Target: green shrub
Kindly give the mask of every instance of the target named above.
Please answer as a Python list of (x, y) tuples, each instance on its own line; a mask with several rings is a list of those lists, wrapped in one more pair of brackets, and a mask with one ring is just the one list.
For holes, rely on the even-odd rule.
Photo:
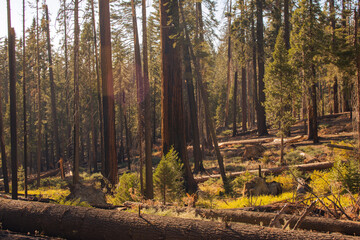
[(241, 193), (243, 189), (245, 183), (249, 181), (254, 178), (254, 177), (255, 176), (247, 171), (246, 170), (245, 174), (241, 175), (242, 176), (237, 177), (231, 182), (232, 188), (235, 192), (239, 192)]
[(285, 160), (287, 164), (295, 164), (302, 163), (305, 158), (305, 156), (302, 156), (299, 151), (292, 151), (288, 153), (284, 156), (284, 160)]
[(355, 193), (359, 192), (360, 184), (360, 173), (359, 164), (357, 160), (355, 159), (349, 159), (349, 161), (345, 163), (343, 163), (340, 161), (336, 161), (334, 167), (334, 174), (336, 179), (342, 183), (344, 187), (350, 191), (350, 192)]
[(163, 202), (165, 204), (167, 200), (172, 200), (179, 199), (183, 193), (183, 189), (184, 183), (182, 175), (183, 175), (182, 168), (183, 164), (181, 164), (177, 153), (172, 147), (170, 150), (161, 160), (155, 171), (153, 178), (154, 178), (154, 187), (155, 191), (158, 196)]
[(119, 181), (115, 190), (115, 200), (114, 200), (116, 204), (120, 204), (126, 201), (137, 201), (140, 195), (139, 186), (139, 178), (137, 174), (135, 173), (124, 173), (124, 174), (120, 176)]

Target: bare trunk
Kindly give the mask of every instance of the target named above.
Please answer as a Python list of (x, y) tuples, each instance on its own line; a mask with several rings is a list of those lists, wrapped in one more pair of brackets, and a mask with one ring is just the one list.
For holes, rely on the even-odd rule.
[(93, 28), (94, 42), (94, 48), (95, 62), (96, 74), (97, 88), (98, 106), (99, 110), (100, 130), (100, 154), (101, 158), (102, 168), (101, 168), (104, 175), (105, 158), (104, 143), (104, 135), (103, 114), (103, 104), (101, 98), (101, 86), (99, 68), (97, 41), (97, 35), (95, 21), (95, 17), (94, 4), (93, 0), (91, 0), (92, 21)]
[(242, 131), (245, 132), (247, 131), (247, 95), (246, 76), (246, 68), (244, 67), (242, 67)]
[(225, 126), (226, 128), (228, 124), (229, 106), (230, 91), (231, 85), (231, 24), (232, 18), (231, 20), (232, 6), (232, 0), (230, 0), (229, 4), (228, 19), (228, 47), (227, 66), (227, 91), (226, 95), (225, 114), (225, 123), (224, 121)]
[(264, 68), (265, 55), (264, 54), (264, 42), (263, 33), (264, 29), (263, 20), (263, 0), (256, 0), (257, 25), (257, 42), (258, 64), (258, 68), (259, 96), (259, 100), (257, 108), (258, 124), (258, 134), (261, 136), (268, 135), (266, 123), (265, 109), (263, 103), (264, 105), (265, 100), (264, 85), (264, 81), (263, 81), (265, 69)]
[[(26, 100), (26, 49), (25, 28), (25, 0), (23, 0), (23, 63), (22, 61), (23, 67), (22, 69), (23, 73), (23, 124), (23, 128), (24, 134), (23, 138), (24, 146), (24, 175), (24, 188), (25, 198), (27, 198), (28, 191), (27, 180), (28, 171), (27, 170), (28, 166), (27, 153), (28, 150), (27, 145), (27, 124), (26, 105), (27, 107)], [(0, 130), (0, 142), (1, 140), (1, 128)], [(0, 103), (0, 107), (1, 109), (1, 105)], [(1, 116), (1, 112), (0, 110), (0, 114)], [(0, 98), (1, 100), (1, 95)]]
[(238, 71), (235, 71), (234, 83), (233, 96), (233, 131), (232, 135), (234, 138), (237, 134), (237, 127), (236, 123), (237, 117), (237, 94), (238, 76)]
[(145, 156), (146, 178), (146, 183), (145, 194), (146, 198), (151, 199), (154, 197), (153, 191), (152, 162), (152, 152), (151, 145), (152, 147), (151, 138), (151, 102), (150, 87), (148, 69), (148, 54), (147, 39), (146, 6), (146, 1), (142, 0), (142, 17), (143, 17), (142, 21), (143, 25), (142, 24), (143, 36), (143, 59), (144, 67), (143, 69), (145, 98)]
[(115, 132), (115, 121), (114, 98), (112, 64), (111, 41), (110, 23), (109, 0), (100, 0), (99, 3), (100, 27), (101, 53), (101, 67), (102, 79), (103, 101), (104, 127), (105, 172), (105, 177), (109, 179), (110, 183), (114, 185), (117, 181), (117, 166), (116, 155)]

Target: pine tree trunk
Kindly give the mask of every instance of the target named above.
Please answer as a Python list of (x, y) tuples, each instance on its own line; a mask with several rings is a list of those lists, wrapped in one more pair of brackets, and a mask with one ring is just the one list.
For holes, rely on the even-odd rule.
[[(24, 133), (23, 140), (24, 147), (23, 151), (24, 157), (24, 190), (25, 198), (27, 198), (28, 190), (27, 182), (28, 170), (27, 171), (28, 166), (28, 162), (27, 158), (28, 154), (27, 141), (27, 114), (26, 116), (27, 111), (26, 106), (27, 106), (26, 101), (26, 52), (25, 23), (25, 0), (23, 0), (23, 59), (22, 63), (23, 65), (22, 69), (23, 73), (23, 90), (23, 129)], [(1, 140), (1, 128), (0, 130), (0, 142)], [(1, 105), (0, 103), (0, 107), (1, 109)], [(1, 112), (0, 110), (0, 114), (1, 116)], [(1, 95), (0, 98), (1, 100)]]
[(54, 137), (55, 143), (55, 150), (56, 162), (58, 162), (61, 156), (61, 152), (60, 145), (58, 128), (57, 119), (56, 101), (55, 86), (53, 72), (53, 64), (52, 59), (51, 42), (50, 35), (49, 20), (48, 7), (49, 6), (45, 5), (46, 19), (46, 28), (47, 42), (47, 46), (49, 66), (50, 89), (51, 95), (51, 106), (53, 130)]
[(75, 0), (74, 13), (74, 152), (73, 175), (73, 184), (79, 184), (79, 175), (80, 153), (80, 128), (79, 124), (80, 124), (79, 91), (79, 35), (80, 31), (79, 29), (78, 14), (78, 10), (79, 4), (78, 0)]
[[(162, 117), (162, 148), (163, 154), (167, 154), (173, 145), (173, 147), (178, 153), (180, 158), (184, 164), (184, 177), (186, 190), (189, 192), (196, 192), (197, 186), (192, 174), (189, 162), (187, 158), (184, 125), (184, 114), (182, 92), (182, 81), (180, 69), (180, 58), (179, 44), (173, 44), (178, 40), (171, 38), (171, 37), (179, 33), (179, 21), (178, 0), (160, 0), (160, 29), (162, 69), (161, 71), (162, 87), (161, 115)], [(171, 18), (171, 26), (169, 23)]]
[(237, 117), (237, 94), (238, 76), (238, 71), (235, 71), (234, 83), (233, 96), (233, 131), (232, 135), (234, 138), (237, 134), (237, 127), (236, 123)]
[(12, 181), (12, 199), (18, 199), (18, 184), (17, 173), (18, 169), (17, 154), (17, 124), (16, 101), (16, 61), (15, 56), (16, 58), (15, 51), (16, 41), (14, 28), (11, 27), (10, 0), (7, 0), (7, 6), (8, 28), (8, 46), (9, 66), (10, 88), (10, 118), (11, 148), (11, 159)]
[[(247, 130), (247, 94), (246, 77), (246, 68), (244, 67), (242, 67), (242, 131), (245, 133)], [(235, 115), (235, 112), (234, 113)]]
[(145, 99), (145, 153), (146, 183), (145, 194), (146, 198), (151, 199), (154, 197), (153, 191), (152, 162), (152, 151), (151, 146), (152, 148), (151, 137), (151, 110), (150, 112), (151, 104), (150, 85), (149, 81), (148, 66), (148, 54), (147, 39), (146, 6), (146, 1), (142, 0), (142, 20), (143, 26), (142, 24), (143, 36), (143, 61), (144, 65), (143, 68)]
[(91, 1), (92, 22), (93, 29), (94, 43), (95, 67), (96, 71), (97, 90), (98, 104), (99, 111), (100, 129), (100, 152), (102, 167), (102, 171), (104, 175), (105, 158), (104, 143), (104, 135), (103, 114), (103, 104), (101, 98), (101, 86), (100, 77), (98, 56), (97, 39), (97, 35), (95, 21), (94, 1), (92, 0)]
[(1, 94), (2, 90), (0, 85), (0, 88), (0, 130), (0, 142), (1, 156), (2, 166), (2, 170), (4, 181), (4, 183), (5, 193), (9, 193), (9, 181), (8, 176), (9, 178), (8, 171), (7, 162), (7, 158), (4, 140), (3, 118), (2, 105), (2, 98)]
[(110, 183), (114, 185), (117, 181), (117, 166), (116, 155), (115, 132), (115, 121), (114, 98), (112, 64), (111, 41), (110, 23), (109, 0), (100, 0), (99, 3), (100, 27), (101, 55), (101, 67), (102, 79), (103, 101), (104, 127), (105, 172), (105, 177), (109, 179)]
[(264, 52), (264, 42), (263, 33), (264, 29), (263, 20), (263, 0), (256, 0), (257, 27), (257, 37), (258, 69), (259, 99), (257, 109), (258, 109), (257, 113), (258, 119), (258, 132), (259, 136), (269, 135), (268, 134), (266, 124), (266, 118), (264, 105), (265, 99), (264, 86), (264, 82), (263, 80), (265, 71), (264, 66), (265, 57)]
[(228, 46), (227, 65), (227, 90), (226, 94), (225, 113), (225, 117), (224, 126), (227, 127), (228, 125), (229, 105), (230, 92), (231, 84), (231, 22), (232, 4), (232, 0), (230, 0), (229, 4), (229, 8), (228, 15), (229, 13), (228, 20)]
[[(252, 13), (251, 21), (251, 25), (252, 45), (252, 57), (253, 77), (253, 88), (254, 110), (254, 114), (256, 117), (254, 116), (254, 119), (257, 119), (258, 105), (258, 90), (257, 71), (257, 52), (256, 41), (255, 26), (254, 17)], [(258, 125), (258, 120), (257, 123)]]
[(358, 1), (358, 8), (357, 12), (355, 8), (354, 12), (355, 10), (355, 24), (354, 29), (355, 27), (354, 38), (354, 42), (356, 54), (356, 58), (357, 76), (357, 82), (356, 80), (357, 88), (357, 131), (358, 137), (357, 135), (358, 141), (358, 149), (360, 149), (360, 57), (359, 52), (358, 33), (358, 26), (359, 28), (358, 18), (360, 11), (360, 2)]
[(284, 38), (286, 49), (289, 50), (290, 48), (290, 28), (289, 11), (289, 0), (284, 0)]
[(42, 145), (41, 140), (42, 122), (41, 101), (41, 92), (40, 67), (40, 63), (39, 42), (39, 37), (38, 10), (38, 0), (37, 0), (36, 9), (37, 14), (36, 15), (36, 44), (37, 60), (36, 64), (37, 74), (37, 86), (38, 100), (37, 98), (38, 104), (38, 121), (37, 125), (38, 130), (37, 143), (37, 187), (40, 187), (40, 182), (41, 162), (41, 147)]

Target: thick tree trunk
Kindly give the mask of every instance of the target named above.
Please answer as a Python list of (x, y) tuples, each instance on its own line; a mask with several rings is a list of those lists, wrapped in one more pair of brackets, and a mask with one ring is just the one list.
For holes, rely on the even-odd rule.
[(356, 59), (357, 75), (357, 79), (356, 83), (357, 87), (357, 120), (358, 148), (360, 151), (360, 57), (359, 53), (358, 36), (358, 26), (359, 28), (358, 18), (360, 11), (360, 2), (358, 2), (359, 6), (357, 11), (355, 10), (355, 27), (354, 37), (355, 41), (354, 42), (356, 54)]
[(151, 146), (152, 148), (151, 137), (151, 102), (150, 87), (148, 69), (148, 54), (147, 39), (146, 6), (146, 1), (142, 0), (142, 19), (143, 41), (143, 61), (144, 65), (143, 68), (145, 103), (145, 162), (146, 174), (145, 181), (146, 185), (145, 190), (145, 194), (146, 198), (151, 199), (154, 197), (153, 189), (152, 164), (152, 151)]
[(182, 2), (180, 2), (180, 9), (184, 26), (185, 34), (187, 43), (189, 47), (190, 53), (191, 58), (195, 67), (196, 77), (196, 79), (199, 85), (201, 96), (203, 100), (204, 104), (205, 116), (209, 125), (209, 128), (212, 140), (214, 144), (215, 151), (217, 158), (223, 184), (226, 192), (229, 191), (227, 178), (225, 173), (225, 169), (222, 156), (218, 145), (217, 138), (214, 126), (213, 120), (210, 113), (209, 106), (208, 95), (203, 83), (202, 76), (200, 71), (201, 67), (199, 61), (195, 56), (193, 48), (190, 39), (189, 34), (187, 29), (186, 20), (184, 16), (182, 6)]
[(53, 72), (53, 64), (52, 59), (51, 42), (50, 35), (49, 20), (48, 7), (49, 6), (45, 5), (46, 19), (46, 27), (47, 41), (49, 68), (50, 87), (51, 97), (51, 107), (52, 117), (53, 131), (55, 143), (55, 152), (56, 162), (58, 162), (61, 156), (61, 152), (60, 145), (58, 128), (57, 119), (56, 100), (55, 87)]
[(257, 226), (246, 225), (238, 223), (229, 224), (225, 223), (167, 217), (147, 215), (140, 215), (132, 213), (70, 206), (66, 206), (31, 202), (25, 202), (1, 199), (0, 202), (0, 219), (3, 228), (25, 233), (38, 231), (50, 236), (62, 237), (68, 239), (120, 239), (158, 239), (256, 239), (260, 240), (265, 239), (344, 239), (344, 236), (315, 233), (300, 231), (290, 231), (273, 228), (269, 228)]
[(189, 192), (196, 192), (197, 186), (192, 174), (189, 162), (187, 158), (184, 125), (183, 101), (182, 94), (182, 81), (180, 67), (180, 44), (175, 44), (178, 40), (172, 38), (179, 33), (179, 20), (178, 1), (160, 0), (160, 11), (161, 29), (160, 33), (161, 37), (161, 59), (162, 69), (161, 73), (162, 85), (162, 99), (161, 103), (162, 129), (162, 150), (164, 154), (168, 153), (172, 145), (179, 154), (179, 157), (184, 164), (184, 177), (186, 189)]
[[(335, 4), (335, 0), (330, 0), (330, 19), (332, 31), (332, 44), (333, 52), (335, 47), (336, 31), (336, 17)], [(338, 80), (337, 76), (334, 76), (333, 91), (333, 109), (335, 114), (339, 112), (338, 93)]]
[(238, 71), (235, 71), (234, 81), (233, 98), (233, 131), (232, 135), (234, 138), (237, 134), (237, 127), (236, 123), (237, 117), (237, 94), (238, 76)]
[(338, 81), (337, 77), (334, 77), (333, 92), (333, 105), (334, 113), (339, 113), (339, 109), (338, 92)]
[(257, 113), (258, 119), (258, 134), (261, 136), (268, 135), (266, 123), (266, 119), (264, 103), (265, 102), (264, 83), (263, 79), (265, 71), (264, 64), (265, 59), (264, 50), (264, 42), (263, 33), (264, 29), (263, 20), (263, 0), (256, 0), (256, 4), (257, 26), (257, 37), (258, 69), (259, 99), (257, 109), (258, 109)]
[(116, 155), (115, 132), (115, 121), (114, 98), (112, 64), (111, 41), (110, 23), (109, 0), (100, 0), (99, 3), (100, 27), (101, 55), (101, 67), (102, 79), (103, 101), (104, 127), (105, 167), (105, 177), (109, 179), (110, 183), (115, 184), (117, 181), (117, 166)]
[(91, 1), (92, 22), (93, 29), (94, 41), (94, 45), (95, 65), (96, 72), (97, 90), (98, 106), (100, 125), (100, 152), (102, 167), (102, 173), (104, 174), (105, 159), (104, 142), (104, 135), (103, 114), (103, 104), (101, 98), (101, 86), (100, 77), (98, 56), (97, 39), (97, 35), (95, 21), (94, 1), (92, 0)]

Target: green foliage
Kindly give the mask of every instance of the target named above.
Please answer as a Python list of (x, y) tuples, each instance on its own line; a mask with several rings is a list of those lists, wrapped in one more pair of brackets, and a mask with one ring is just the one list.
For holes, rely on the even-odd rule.
[(140, 195), (139, 186), (140, 182), (139, 181), (139, 176), (135, 173), (124, 173), (124, 174), (120, 176), (119, 181), (116, 188), (114, 196), (115, 196), (115, 200), (113, 201), (117, 204), (120, 204), (126, 201), (137, 201)]
[(162, 199), (163, 202), (166, 203), (166, 200), (172, 200), (179, 199), (182, 195), (184, 183), (182, 175), (182, 165), (178, 156), (177, 152), (172, 148), (170, 150), (161, 160), (155, 171), (153, 178), (154, 178), (154, 188), (158, 198)]
[(242, 192), (244, 186), (246, 182), (250, 181), (250, 180), (255, 176), (247, 171), (246, 170), (245, 174), (235, 178), (231, 183), (232, 187), (235, 192)]
[(288, 153), (284, 156), (284, 160), (289, 164), (297, 164), (302, 163), (305, 158), (305, 157), (300, 154), (300, 151), (296, 150), (294, 151), (292, 151)]
[(349, 161), (345, 163), (343, 163), (340, 161), (336, 161), (334, 167), (334, 173), (335, 177), (338, 181), (342, 183), (343, 186), (351, 192), (354, 193), (358, 193), (360, 188), (360, 173), (359, 164), (357, 160), (355, 159), (349, 159)]
[(331, 171), (319, 171), (315, 170), (310, 176), (311, 179), (310, 186), (313, 189), (314, 193), (319, 194), (319, 195), (328, 193), (333, 192), (337, 189), (332, 188), (335, 186), (334, 181), (333, 175)]
[(294, 77), (293, 69), (289, 62), (289, 57), (285, 45), (282, 28), (280, 30), (276, 40), (275, 49), (273, 55), (273, 61), (267, 66), (264, 80), (265, 84), (265, 88), (266, 100), (265, 104), (267, 117), (272, 124), (280, 127), (279, 134), (283, 136), (288, 130), (295, 120), (292, 114), (292, 104), (295, 98), (297, 99), (299, 92), (299, 86)]

